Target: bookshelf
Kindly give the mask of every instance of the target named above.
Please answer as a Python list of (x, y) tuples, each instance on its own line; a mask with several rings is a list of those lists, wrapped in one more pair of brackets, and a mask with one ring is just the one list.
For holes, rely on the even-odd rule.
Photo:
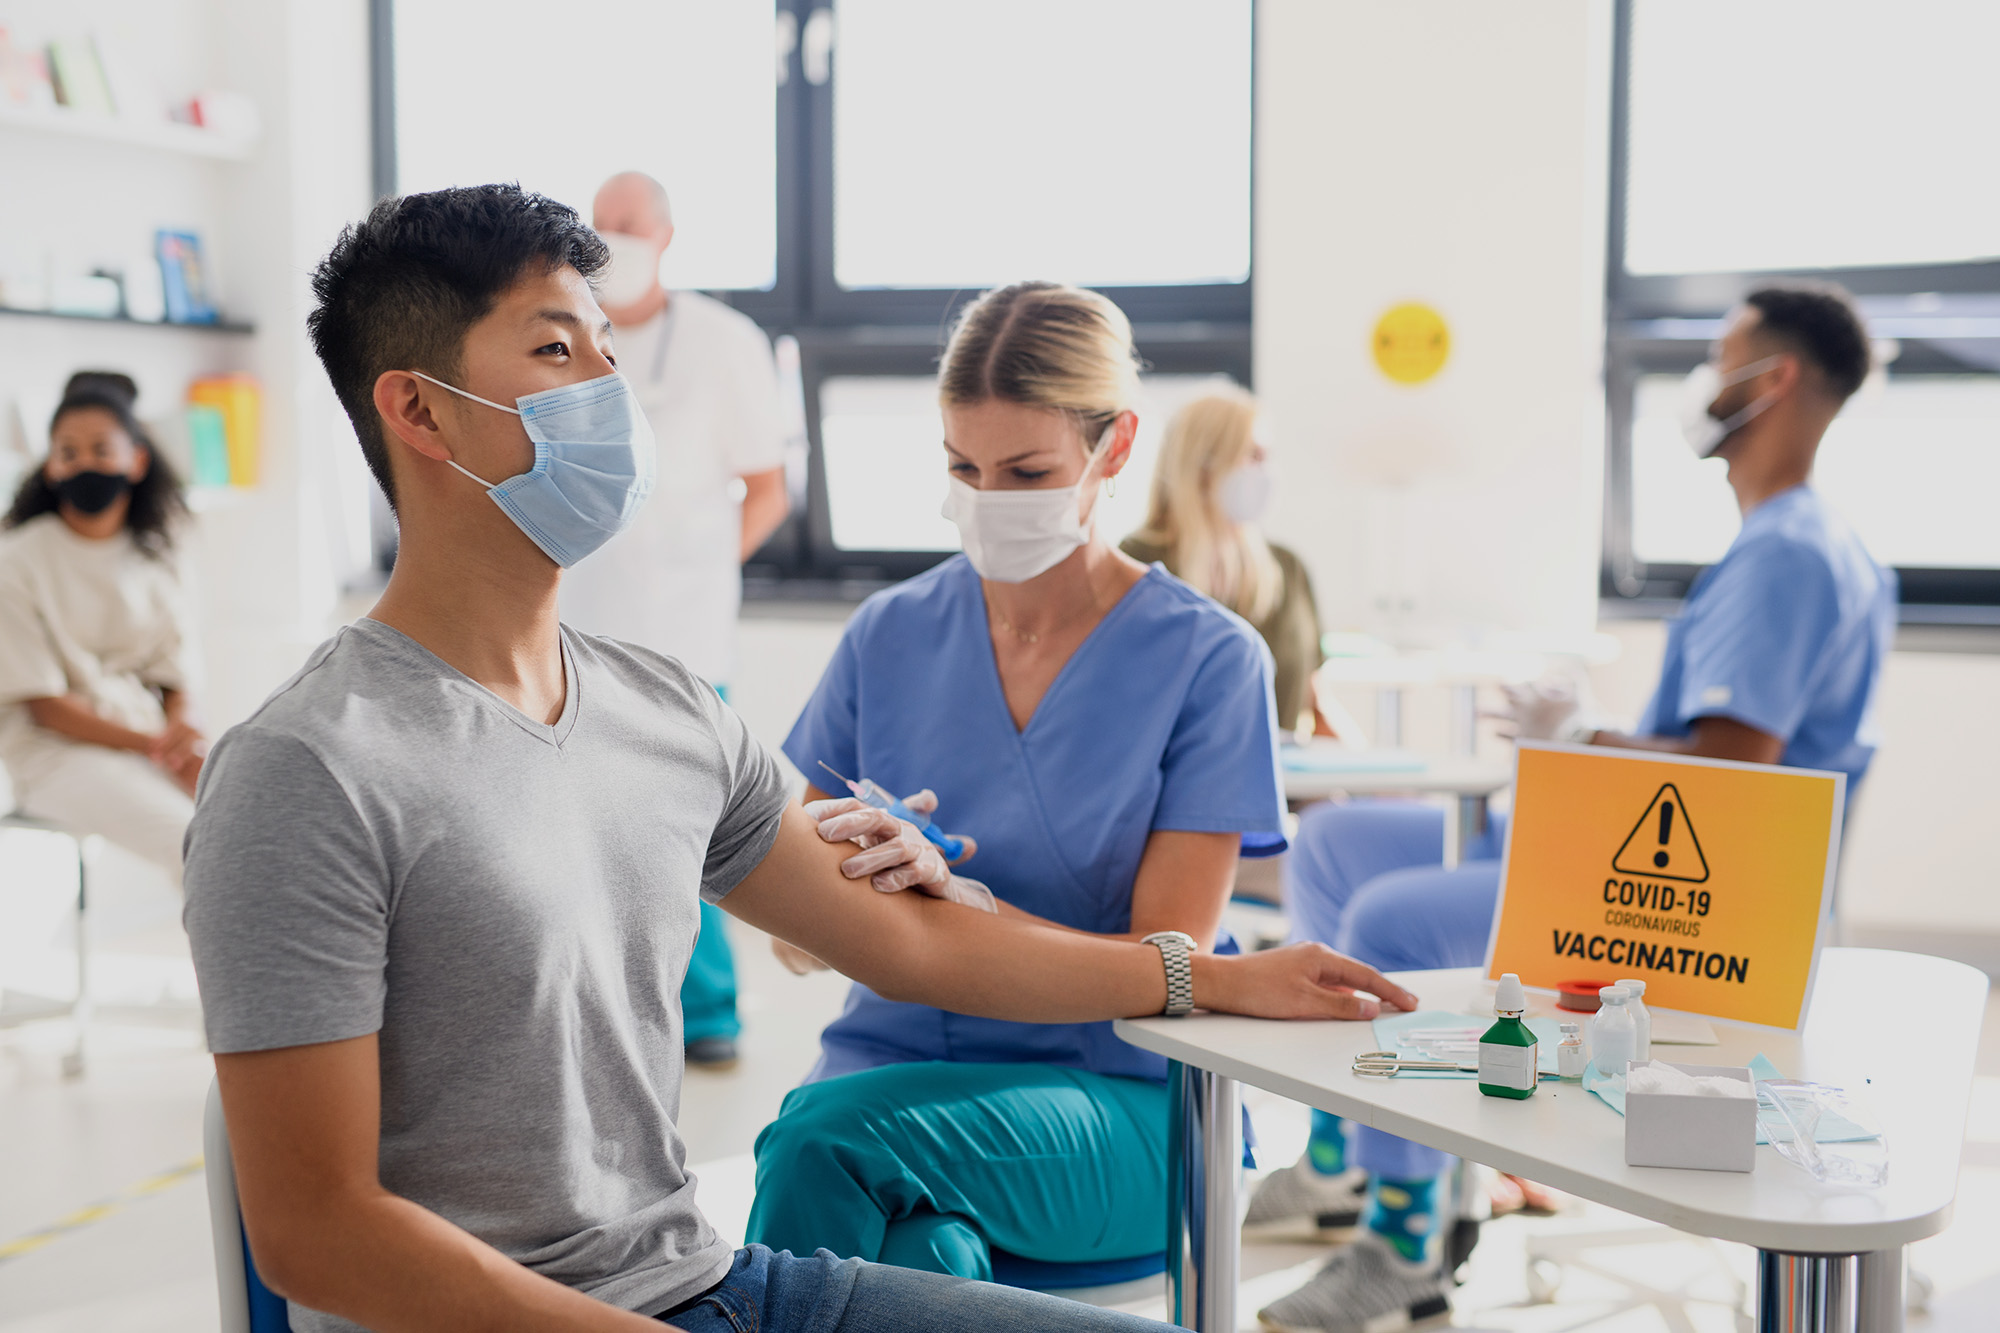
[(246, 322), (222, 320), (207, 324), (136, 320), (123, 316), (104, 316), (0, 306), (0, 317), (17, 318), (53, 319), (93, 324), (158, 328), (237, 335), (248, 335), (255, 333), (255, 326)]
[(95, 114), (62, 108), (29, 108), (0, 105), (0, 128), (16, 128), (133, 145), (212, 159), (239, 161), (249, 159), (255, 148), (254, 140), (226, 136), (210, 129), (164, 120), (150, 121)]

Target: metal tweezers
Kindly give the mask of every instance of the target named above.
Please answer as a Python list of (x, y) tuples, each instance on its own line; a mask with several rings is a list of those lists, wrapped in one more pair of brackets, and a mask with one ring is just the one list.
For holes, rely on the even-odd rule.
[(1393, 1077), (1402, 1072), (1429, 1073), (1477, 1072), (1477, 1063), (1463, 1063), (1455, 1061), (1412, 1058), (1388, 1051), (1374, 1051), (1356, 1055), (1352, 1065), (1352, 1072), (1357, 1075), (1372, 1077)]

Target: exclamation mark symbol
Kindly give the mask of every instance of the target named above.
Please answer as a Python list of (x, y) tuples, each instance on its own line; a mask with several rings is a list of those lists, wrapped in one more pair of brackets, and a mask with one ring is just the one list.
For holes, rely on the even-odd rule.
[(1660, 806), (1659, 833), (1658, 840), (1661, 848), (1653, 855), (1653, 863), (1658, 868), (1665, 868), (1669, 863), (1670, 858), (1666, 848), (1670, 841), (1671, 830), (1674, 813), (1674, 804), (1669, 801), (1663, 801)]

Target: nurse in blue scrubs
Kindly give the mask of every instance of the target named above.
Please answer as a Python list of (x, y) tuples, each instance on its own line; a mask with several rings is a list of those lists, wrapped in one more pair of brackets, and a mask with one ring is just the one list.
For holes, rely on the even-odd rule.
[[(1240, 855), (1283, 850), (1270, 653), (1247, 623), (1165, 572), (1122, 555), (1093, 525), (1097, 497), (1127, 463), (1136, 426), (1137, 364), (1125, 316), (1095, 292), (1024, 282), (988, 293), (966, 310), (940, 367), (948, 514), (960, 528), (965, 553), (864, 603), (783, 748), (803, 772), (866, 775), (896, 793), (935, 792), (938, 823), (977, 842), (963, 872), (989, 886), (1001, 912), (1032, 915), (1074, 930), (1129, 940), (1175, 930), (1212, 949)], [(1167, 1104), (1164, 1060), (1121, 1043), (1106, 1024), (1030, 1025), (969, 1017), (886, 998), (856, 984), (841, 1016), (823, 1032), (821, 1060), (757, 1142), (757, 1194), (746, 1237), (776, 1249), (835, 1254), (986, 1279), (997, 1254), (1054, 1263), (1138, 1259), (1160, 1252), (1165, 1209)]]
[[(1543, 686), (1509, 691), (1517, 735), (1757, 763), (1845, 771), (1850, 805), (1877, 748), (1876, 699), (1896, 626), (1897, 584), (1809, 483), (1826, 429), (1869, 372), (1870, 348), (1864, 324), (1843, 291), (1817, 286), (1761, 288), (1733, 312), (1707, 363), (1690, 376), (1683, 431), (1697, 456), (1724, 458), (1743, 524), (1725, 556), (1698, 579), (1669, 629), (1658, 687), (1633, 735), (1598, 728), (1581, 716), (1574, 692)], [(1441, 872), (1442, 814), (1387, 802), (1329, 807), (1302, 820), (1289, 888), (1296, 918), (1318, 938), (1386, 972), (1482, 964), (1500, 879), (1497, 858)], [(1315, 1214), (1351, 1198), (1356, 1175), (1367, 1176), (1366, 1233), (1413, 1272), (1429, 1271), (1440, 1294), (1450, 1277), (1436, 1272), (1436, 1181), (1447, 1160), (1437, 1151), (1357, 1125), (1345, 1136), (1337, 1119), (1316, 1112), (1311, 1148), (1298, 1164), (1263, 1181), (1249, 1213), (1259, 1224)], [(1274, 1327), (1318, 1330), (1390, 1312), (1356, 1300), (1355, 1263), (1336, 1264), (1264, 1313)], [(1382, 1206), (1383, 1194), (1408, 1207)]]

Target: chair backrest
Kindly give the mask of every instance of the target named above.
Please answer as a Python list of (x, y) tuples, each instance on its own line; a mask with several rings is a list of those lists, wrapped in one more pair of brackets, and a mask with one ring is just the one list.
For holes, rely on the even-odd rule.
[(266, 1286), (256, 1271), (242, 1224), (233, 1163), (218, 1085), (212, 1080), (204, 1111), (204, 1159), (218, 1287), (221, 1333), (291, 1333), (287, 1304)]

